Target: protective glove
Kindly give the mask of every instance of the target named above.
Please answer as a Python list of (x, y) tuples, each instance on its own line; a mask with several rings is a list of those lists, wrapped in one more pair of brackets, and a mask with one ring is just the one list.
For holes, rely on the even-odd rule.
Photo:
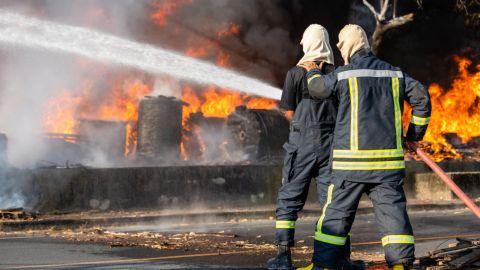
[(419, 143), (416, 141), (412, 141), (404, 140), (404, 143), (405, 147), (409, 152), (416, 153), (417, 148), (419, 147)]

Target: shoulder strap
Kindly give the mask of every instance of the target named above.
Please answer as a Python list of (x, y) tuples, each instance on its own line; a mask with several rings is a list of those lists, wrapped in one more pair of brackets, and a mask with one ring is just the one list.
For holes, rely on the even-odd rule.
[(298, 66), (303, 72), (302, 92), (302, 98), (311, 98), (310, 94), (309, 93), (307, 82), (307, 71), (304, 67), (300, 66)]

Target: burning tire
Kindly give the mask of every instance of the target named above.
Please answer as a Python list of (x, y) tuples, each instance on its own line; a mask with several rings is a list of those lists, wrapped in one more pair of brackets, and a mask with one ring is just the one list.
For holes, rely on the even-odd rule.
[(236, 109), (227, 119), (227, 150), (232, 158), (244, 161), (274, 160), (283, 158), (284, 152), (282, 148), (283, 144), (288, 140), (289, 124), (286, 118), (278, 110), (269, 110), (251, 109), (241, 106)]

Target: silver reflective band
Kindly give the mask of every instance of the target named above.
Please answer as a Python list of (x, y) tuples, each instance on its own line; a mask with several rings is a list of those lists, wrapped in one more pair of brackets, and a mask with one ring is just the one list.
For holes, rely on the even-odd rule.
[(337, 80), (342, 80), (351, 78), (356, 77), (395, 77), (402, 78), (404, 77), (402, 72), (400, 71), (388, 70), (382, 70), (362, 69), (359, 69), (355, 70), (350, 70), (341, 72), (337, 74)]

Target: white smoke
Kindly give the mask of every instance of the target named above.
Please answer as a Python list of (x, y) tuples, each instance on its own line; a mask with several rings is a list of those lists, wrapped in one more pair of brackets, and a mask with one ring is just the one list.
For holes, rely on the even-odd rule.
[[(8, 11), (59, 23), (102, 31), (125, 39), (145, 41), (184, 52), (184, 48), (178, 44), (188, 44), (187, 40), (193, 37), (193, 41), (204, 36), (215, 39), (219, 30), (231, 23), (240, 24), (242, 34), (226, 38), (218, 45), (231, 55), (232, 68), (255, 76), (263, 81), (276, 82), (279, 74), (287, 70), (284, 59), (294, 58), (300, 48), (297, 43), (290, 39), (291, 28), (287, 14), (274, 3), (269, 1), (231, 1), (219, 0), (196, 1), (171, 17), (172, 28), (162, 28), (152, 24), (150, 17), (152, 12), (151, 1), (131, 0), (33, 0), (13, 1), (5, 0), (0, 3), (0, 8)], [(81, 160), (74, 159), (79, 153), (77, 149), (67, 149), (62, 143), (59, 147), (52, 147), (52, 143), (44, 139), (44, 130), (42, 125), (48, 101), (66, 91), (75, 97), (85, 80), (99, 77), (95, 70), (89, 70), (78, 63), (84, 59), (70, 54), (49, 52), (45, 50), (32, 50), (14, 45), (0, 48), (0, 130), (8, 135), (9, 140), (8, 155), (10, 165), (22, 168), (29, 168), (41, 165), (52, 165), (65, 166), (68, 161), (70, 164), (79, 162), (95, 166), (111, 166), (113, 162), (100, 151), (90, 151), (86, 158)], [(12, 206), (23, 205), (17, 180), (5, 176), (0, 179), (0, 207)], [(155, 85), (153, 95), (160, 94), (179, 97), (180, 91), (178, 83), (173, 80), (169, 83), (162, 82), (160, 78)], [(100, 84), (94, 85), (93, 94), (100, 100), (106, 98), (105, 93), (110, 90), (108, 86)], [(105, 66), (105, 75), (116, 74), (119, 68)], [(179, 34), (179, 28), (186, 30)], [(52, 142), (58, 146), (59, 141)]]

